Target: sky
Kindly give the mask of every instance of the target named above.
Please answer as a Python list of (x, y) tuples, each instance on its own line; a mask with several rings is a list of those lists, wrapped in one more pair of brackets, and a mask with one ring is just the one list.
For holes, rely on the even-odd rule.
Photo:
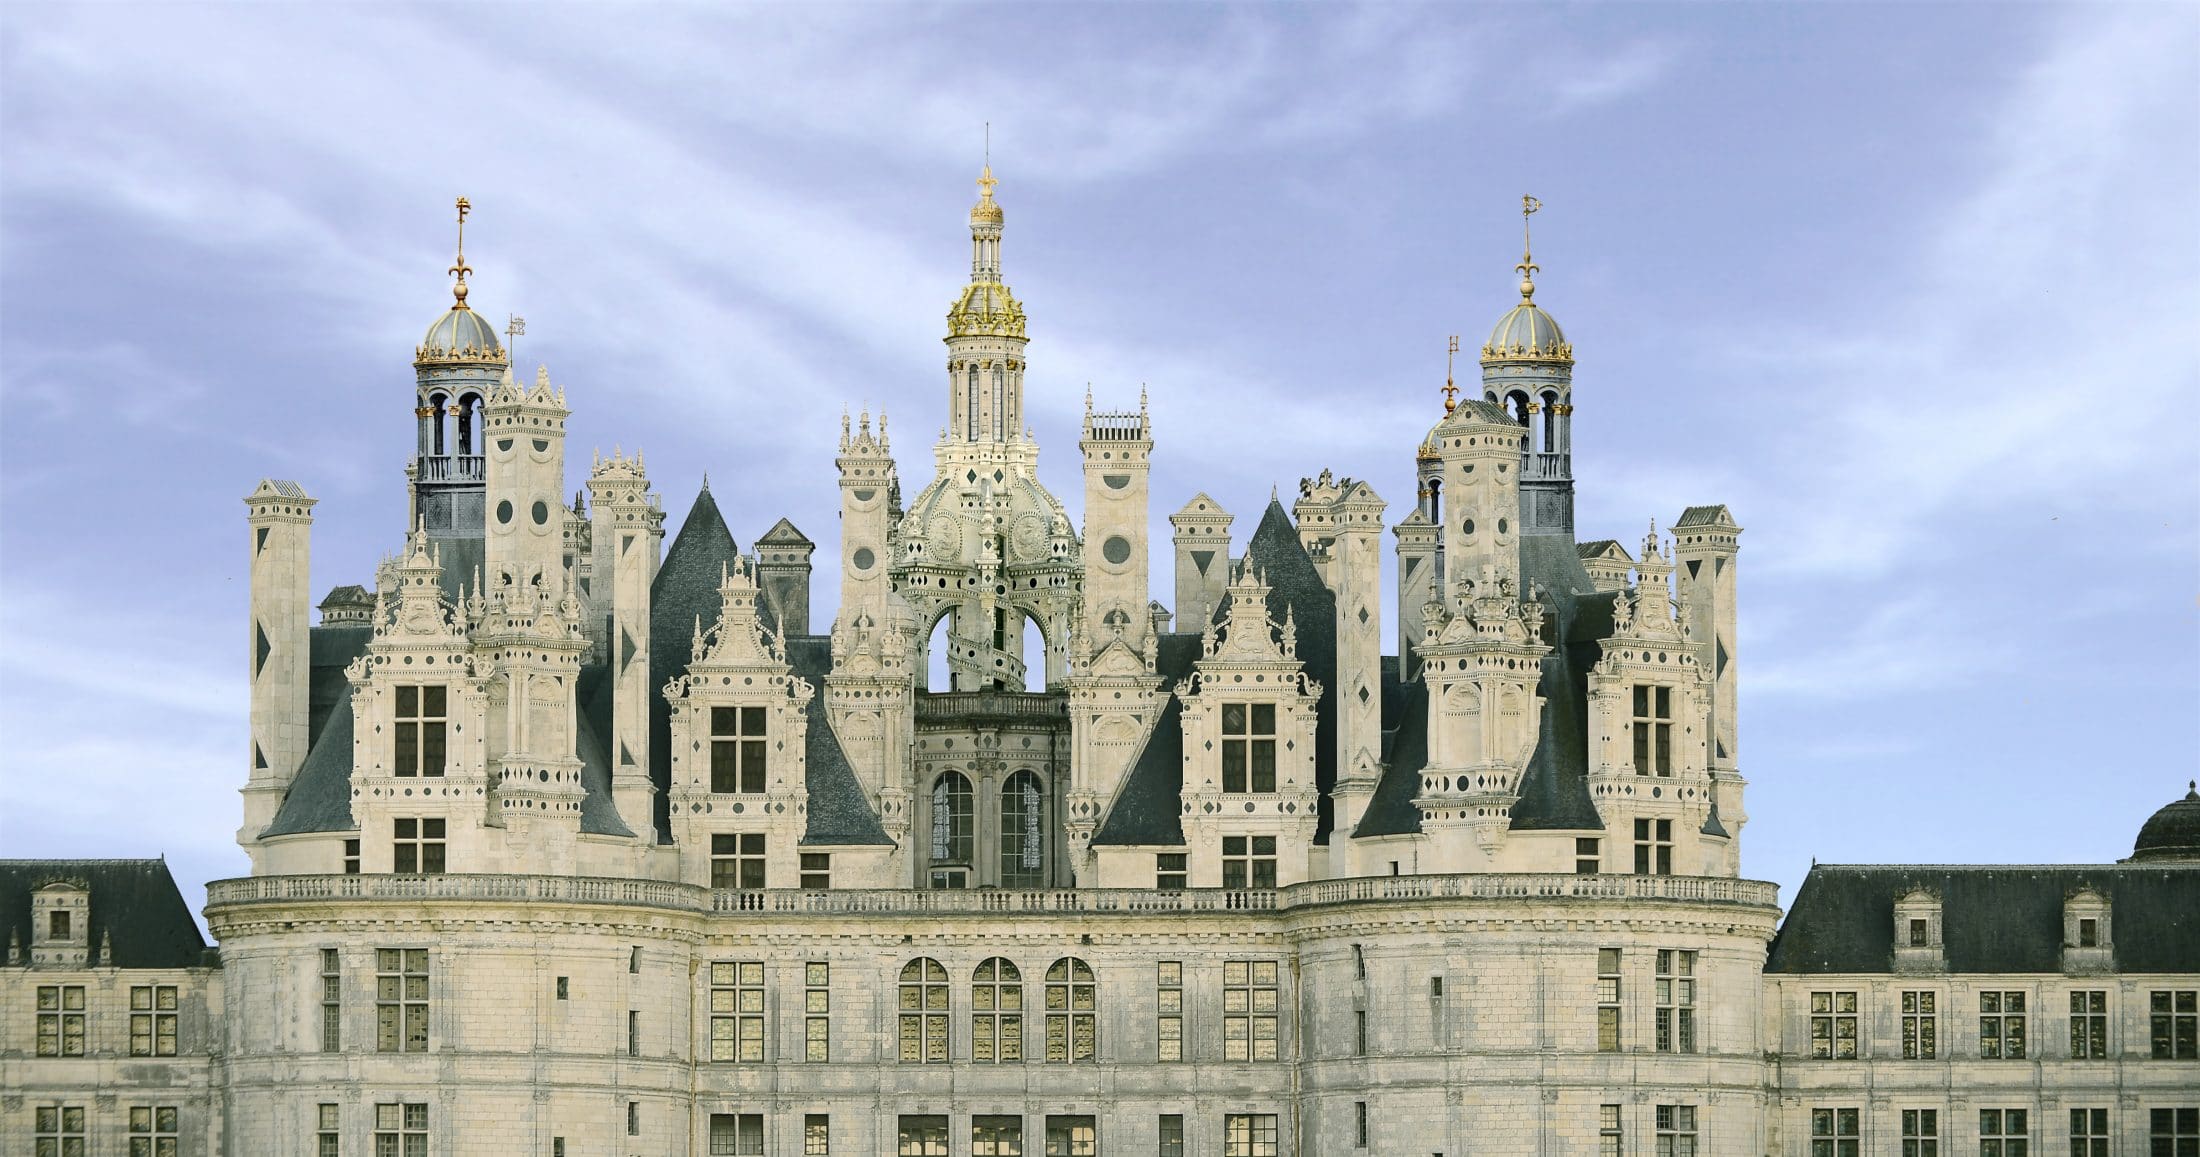
[[(1795, 890), (1811, 862), (2102, 862), (2128, 855), (2138, 826), (2200, 767), (2200, 6), (1898, 4), (757, 6), (12, 4), (0, 6), (0, 857), (166, 856), (195, 907), (204, 881), (247, 872), (234, 838), (248, 757), (245, 494), (264, 476), (297, 480), (317, 497), (312, 590), (363, 582), (403, 537), (414, 345), (448, 302), (455, 196), (466, 195), (474, 306), (526, 318), (517, 370), (545, 365), (570, 402), (568, 489), (582, 486), (592, 449), (641, 449), (675, 528), (705, 477), (743, 547), (784, 514), (821, 544), (814, 621), (828, 622), (837, 589), (834, 449), (843, 407), (889, 411), (906, 493), (930, 476), (929, 443), (945, 420), (944, 313), (968, 275), (967, 212), (988, 139), (1006, 221), (1004, 273), (1030, 314), (1028, 405), (1046, 483), (1078, 508), (1077, 424), (1088, 384), (1102, 409), (1152, 398), (1154, 531), (1197, 490), (1237, 513), (1240, 544), (1272, 491), (1326, 468), (1372, 482), (1397, 522), (1413, 505), (1413, 448), (1440, 413), (1447, 337), (1471, 351), (1515, 299), (1522, 194), (1536, 195), (1537, 296), (1574, 343), (1579, 536), (1638, 542), (1690, 504), (1727, 503), (1739, 521), (1743, 874)], [(1151, 575), (1156, 598), (1173, 597), (1165, 548)]]

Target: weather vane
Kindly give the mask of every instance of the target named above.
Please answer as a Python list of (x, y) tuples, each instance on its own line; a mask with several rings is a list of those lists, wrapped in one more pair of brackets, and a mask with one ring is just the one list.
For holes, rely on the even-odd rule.
[(1521, 291), (1524, 299), (1531, 298), (1534, 288), (1531, 275), (1541, 270), (1533, 261), (1530, 231), (1530, 217), (1543, 206), (1534, 196), (1523, 195), (1522, 199), (1523, 223), (1523, 260), (1515, 269), (1522, 274)]
[(516, 337), (526, 334), (526, 325), (524, 317), (514, 314), (509, 314), (506, 332), (507, 338), (507, 355), (510, 356), (512, 349), (516, 347)]
[(466, 278), (472, 271), (465, 261), (463, 253), (463, 235), (464, 223), (471, 207), (467, 198), (462, 196), (456, 199), (456, 207), (458, 215), (458, 244), (455, 264), (447, 271), (458, 279), (453, 291), (457, 308), (466, 308), (465, 300), (467, 295)]
[(1454, 358), (1459, 349), (1459, 335), (1450, 335), (1448, 342), (1446, 384), (1444, 388), (1445, 408), (1447, 415), (1454, 411), (1457, 389), (1454, 379)]

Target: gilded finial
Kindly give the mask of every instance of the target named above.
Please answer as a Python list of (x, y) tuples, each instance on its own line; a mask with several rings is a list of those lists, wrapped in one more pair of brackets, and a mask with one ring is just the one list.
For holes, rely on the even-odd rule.
[(454, 264), (447, 272), (456, 278), (453, 290), (456, 309), (468, 309), (466, 300), (468, 293), (466, 279), (472, 271), (465, 261), (463, 250), (463, 237), (464, 223), (471, 207), (467, 198), (461, 196), (456, 199), (458, 230), (457, 254)]
[(1458, 389), (1454, 379), (1454, 361), (1459, 348), (1459, 335), (1450, 335), (1448, 340), (1446, 384), (1443, 389), (1445, 414), (1449, 415), (1455, 410)]
[(1521, 291), (1524, 301), (1531, 300), (1535, 288), (1532, 279), (1533, 274), (1540, 271), (1539, 267), (1533, 262), (1529, 218), (1542, 207), (1540, 201), (1532, 196), (1524, 195), (1522, 199), (1523, 210), (1523, 260), (1515, 268), (1522, 274)]

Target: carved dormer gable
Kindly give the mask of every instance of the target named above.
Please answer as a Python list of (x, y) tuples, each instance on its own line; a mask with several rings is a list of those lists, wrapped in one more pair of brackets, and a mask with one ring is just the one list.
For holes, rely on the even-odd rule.
[(1893, 905), (1894, 970), (1899, 973), (1938, 973), (1946, 971), (1943, 935), (1943, 914), (1941, 897), (1928, 888), (1916, 888), (1898, 898)]
[(31, 962), (34, 967), (84, 968), (89, 962), (90, 932), (90, 897), (88, 884), (82, 879), (55, 879), (35, 888), (31, 894)]
[(2089, 887), (2081, 887), (2067, 894), (2064, 904), (2062, 963), (2064, 972), (2072, 974), (2106, 973), (2114, 970), (2111, 906), (2106, 896)]

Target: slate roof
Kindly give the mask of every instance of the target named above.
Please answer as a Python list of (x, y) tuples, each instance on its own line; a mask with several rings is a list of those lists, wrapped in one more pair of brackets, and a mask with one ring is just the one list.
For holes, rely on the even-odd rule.
[(208, 949), (164, 859), (95, 859), (91, 860), (0, 860), (0, 923), (28, 957), (32, 942), (31, 895), (36, 888), (60, 878), (77, 881), (89, 886), (88, 944), (95, 962), (102, 940), (111, 936), (111, 963), (119, 968), (168, 968), (219, 967), (219, 957)]
[(756, 542), (760, 545), (815, 545), (786, 518), (782, 517)]
[(736, 544), (705, 482), (661, 562), (651, 589), (649, 771), (657, 790), (653, 821), (659, 843), (670, 843), (670, 704), (655, 691), (685, 671), (690, 661), (693, 635), (698, 619), (706, 632), (716, 623), (723, 603), (718, 593), (723, 574), (739, 557)]
[(808, 723), (805, 756), (808, 807), (806, 829), (799, 843), (804, 846), (889, 845), (894, 843), (884, 830), (830, 722), (825, 705), (825, 679), (832, 665), (830, 636), (795, 636), (784, 641), (787, 658), (797, 674), (811, 682), (815, 690), (807, 708)]
[(1730, 511), (1724, 504), (1714, 504), (1687, 507), (1677, 521), (1673, 524), (1675, 529), (1698, 526), (1723, 524), (1732, 525), (1733, 521)]
[(1421, 832), (1421, 814), (1411, 801), (1419, 792), (1420, 773), (1427, 763), (1427, 733), (1428, 695), (1426, 683), (1417, 677), (1401, 687), (1396, 728), (1392, 728), (1385, 758), (1386, 768), (1352, 836), (1363, 837), (1415, 834)]
[(1894, 902), (1919, 887), (1941, 897), (1944, 958), (1953, 973), (2060, 973), (2065, 897), (2084, 887), (2099, 893), (2111, 905), (2111, 955), (2117, 972), (2200, 974), (2200, 865), (1817, 865), (1808, 874), (1773, 942), (1765, 971), (1769, 974), (1890, 973), (1894, 946)]
[(584, 793), (581, 804), (580, 827), (581, 833), (631, 837), (637, 833), (618, 815), (613, 790), (613, 767), (607, 739), (614, 734), (613, 717), (615, 683), (608, 663), (600, 662), (585, 666), (579, 674), (575, 692), (577, 708), (576, 755), (582, 760), (581, 777)]
[(1617, 540), (1601, 539), (1576, 544), (1577, 557), (1584, 559), (1611, 557), (1633, 561), (1631, 555)]
[(1582, 565), (1575, 545), (1567, 535), (1523, 535), (1520, 539), (1521, 586), (1540, 583), (1547, 608), (1557, 616), (1556, 637), (1563, 641), (1545, 658), (1538, 693), (1544, 697), (1540, 738), (1525, 770), (1509, 826), (1514, 830), (1602, 830), (1604, 825), (1591, 800), (1586, 781), (1589, 769), (1587, 672), (1602, 658), (1601, 641), (1612, 634), (1612, 592), (1598, 593)]
[[(1183, 763), (1180, 701), (1171, 693), (1107, 814), (1091, 840), (1095, 845), (1182, 846), (1181, 803)], [(1192, 672), (1202, 653), (1202, 635), (1174, 632), (1157, 638), (1156, 666), (1169, 687)]]
[(372, 638), (371, 624), (343, 624), (313, 628), (310, 632), (309, 703), (309, 752), (263, 837), (307, 833), (357, 830), (350, 803), (353, 737), (352, 689), (343, 669), (364, 652)]

